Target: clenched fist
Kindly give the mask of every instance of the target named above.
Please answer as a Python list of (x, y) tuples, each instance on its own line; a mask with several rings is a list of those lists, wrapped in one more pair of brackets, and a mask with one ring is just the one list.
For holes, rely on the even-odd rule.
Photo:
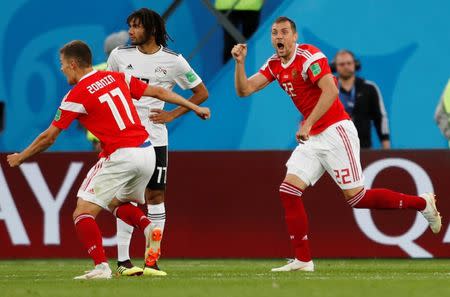
[(237, 63), (243, 63), (246, 57), (247, 53), (247, 45), (245, 44), (237, 44), (232, 48), (231, 53), (233, 57)]

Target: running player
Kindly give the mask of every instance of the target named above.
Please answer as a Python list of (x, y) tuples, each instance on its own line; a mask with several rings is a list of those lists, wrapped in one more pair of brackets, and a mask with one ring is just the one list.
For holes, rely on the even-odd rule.
[(326, 170), (343, 192), (345, 198), (351, 207), (377, 209), (413, 209), (421, 212), (428, 222), (433, 232), (438, 233), (441, 228), (441, 218), (436, 208), (434, 194), (426, 193), (419, 196), (402, 194), (386, 189), (365, 189), (360, 162), (358, 135), (354, 126), (338, 97), (337, 80), (332, 76), (326, 56), (317, 48), (308, 44), (297, 44), (298, 37), (295, 23), (287, 17), (278, 17), (271, 27), (272, 44), (277, 53), (270, 57), (258, 72), (247, 79), (244, 65), (248, 47), (244, 44), (237, 44), (231, 51), (235, 61), (235, 88), (239, 96), (247, 96), (266, 87), (272, 81), (277, 80), (279, 84), (291, 98), (294, 104), (304, 117), (296, 134), (299, 143), (287, 163), (287, 174), (279, 189), (280, 198), (285, 212), (285, 219), (292, 244), (295, 251), (295, 259), (282, 267), (272, 269), (272, 271), (292, 271), (296, 270), (315, 271), (309, 248), (307, 215), (301, 198), (307, 187), (315, 184)]
[(111, 272), (102, 245), (102, 236), (94, 219), (102, 209), (106, 209), (125, 222), (143, 231), (146, 237), (146, 249), (145, 258), (152, 258), (150, 251), (154, 248), (151, 238), (150, 221), (137, 206), (133, 206), (130, 202), (144, 203), (144, 189), (154, 171), (155, 155), (151, 143), (147, 140), (148, 134), (139, 119), (131, 98), (139, 99), (143, 96), (151, 96), (192, 109), (203, 119), (209, 118), (209, 110), (198, 106), (169, 91), (159, 87), (151, 87), (127, 74), (105, 71), (97, 71), (92, 68), (92, 56), (89, 47), (81, 41), (71, 41), (60, 50), (61, 69), (70, 85), (75, 85), (64, 98), (51, 125), (32, 142), (24, 151), (6, 156), (10, 167), (16, 167), (31, 157), (49, 148), (54, 142), (62, 130), (68, 128), (72, 121), (76, 119), (87, 129), (100, 139), (102, 150), (99, 161), (88, 173), (77, 194), (78, 199), (73, 218), (77, 235), (96, 265), (94, 269), (75, 279), (111, 278)]
[[(183, 89), (189, 89), (194, 93), (189, 100), (196, 104), (200, 104), (208, 98), (208, 91), (200, 78), (181, 55), (174, 52), (166, 47), (168, 38), (164, 21), (159, 14), (146, 8), (142, 8), (132, 13), (127, 19), (131, 46), (119, 47), (112, 52), (108, 60), (108, 70), (118, 71), (133, 75), (150, 85), (159, 86), (171, 90), (177, 84)], [(138, 101), (134, 101), (141, 121), (150, 135), (150, 140), (154, 146), (156, 155), (156, 169), (145, 191), (149, 219), (153, 222), (151, 227), (154, 234), (153, 238), (161, 243), (166, 217), (164, 201), (165, 195), (168, 158), (168, 134), (165, 124), (188, 112), (186, 108), (180, 107), (168, 112), (163, 110), (165, 103), (152, 97), (145, 97)], [(160, 247), (154, 251), (154, 260), (145, 262), (144, 270), (133, 265), (130, 260), (129, 249), (133, 228), (118, 219), (117, 224), (118, 256), (118, 263), (117, 272), (122, 275), (132, 276), (137, 274), (165, 276), (165, 272), (160, 270), (157, 263), (161, 252)], [(151, 113), (151, 121), (148, 119)]]

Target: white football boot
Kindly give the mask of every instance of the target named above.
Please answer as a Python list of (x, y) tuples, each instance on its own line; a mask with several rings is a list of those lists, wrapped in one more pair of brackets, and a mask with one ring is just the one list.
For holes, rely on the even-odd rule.
[(311, 260), (307, 262), (303, 262), (297, 259), (290, 259), (286, 265), (276, 268), (271, 269), (272, 272), (281, 272), (298, 271), (313, 272), (314, 270), (314, 265), (312, 260)]
[(433, 233), (437, 234), (441, 230), (441, 226), (442, 226), (440, 213), (438, 211), (436, 206), (436, 202), (435, 195), (432, 193), (425, 193), (420, 195), (420, 197), (424, 198), (426, 202), (426, 206), (424, 210), (420, 211), (424, 217), (428, 222), (431, 229)]
[(95, 266), (94, 270), (88, 271), (86, 274), (79, 276), (73, 278), (78, 280), (82, 279), (84, 280), (93, 279), (110, 279), (112, 276), (112, 272), (108, 264), (109, 263), (104, 262)]

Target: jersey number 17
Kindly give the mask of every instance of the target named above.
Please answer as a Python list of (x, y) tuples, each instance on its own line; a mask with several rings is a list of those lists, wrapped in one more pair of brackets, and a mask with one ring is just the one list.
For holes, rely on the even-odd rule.
[(126, 114), (131, 123), (135, 123), (134, 119), (133, 119), (130, 107), (126, 99), (121, 90), (117, 87), (109, 92), (98, 97), (98, 98), (101, 103), (107, 102), (108, 105), (118, 126), (120, 130), (125, 130), (126, 126), (122, 117), (119, 112), (115, 103), (113, 97), (118, 97), (120, 100), (126, 112)]

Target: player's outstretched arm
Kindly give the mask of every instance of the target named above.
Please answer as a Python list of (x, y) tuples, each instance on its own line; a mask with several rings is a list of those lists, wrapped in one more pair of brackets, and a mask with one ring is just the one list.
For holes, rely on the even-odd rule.
[[(170, 111), (165, 111), (161, 109), (156, 109), (152, 110), (153, 114), (149, 117), (154, 123), (158, 124), (162, 124), (170, 122), (179, 117), (185, 114), (191, 110), (180, 106)], [(201, 83), (191, 89), (192, 93), (193, 93), (191, 97), (186, 100), (198, 105), (202, 104), (209, 96), (208, 91), (204, 83)]]
[(51, 146), (55, 141), (59, 135), (62, 130), (50, 124), (50, 127), (39, 135), (25, 150), (20, 153), (11, 154), (7, 156), (7, 160), (10, 166), (13, 167), (19, 166), (25, 161), (29, 158), (45, 150)]
[(245, 70), (245, 60), (247, 53), (247, 44), (237, 44), (232, 49), (231, 53), (235, 61), (235, 88), (238, 96), (243, 97), (248, 96), (261, 89), (265, 87), (270, 83), (264, 75), (257, 73), (252, 76), (248, 79)]
[[(210, 112), (209, 108), (204, 107), (200, 107), (197, 105), (187, 100), (181, 96), (173, 92), (168, 90), (161, 87), (153, 86), (148, 86), (142, 95), (156, 98), (166, 102), (182, 106), (191, 110), (195, 112), (200, 118), (205, 119), (210, 118)], [(151, 110), (154, 111), (156, 110)]]

